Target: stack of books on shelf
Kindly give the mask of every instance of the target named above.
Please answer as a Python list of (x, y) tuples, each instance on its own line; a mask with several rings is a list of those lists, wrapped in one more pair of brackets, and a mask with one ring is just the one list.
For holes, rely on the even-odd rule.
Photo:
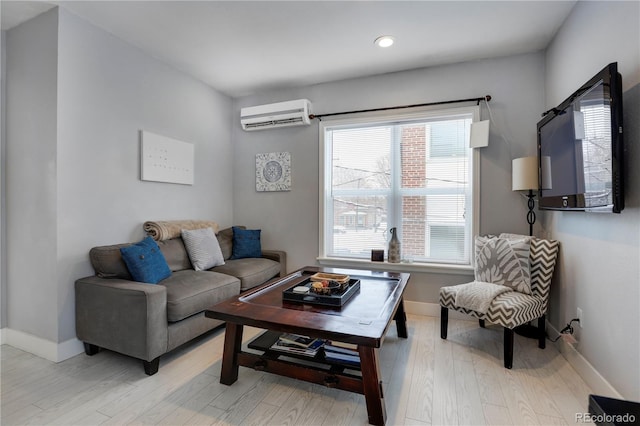
[(352, 366), (360, 366), (360, 360), (357, 345), (348, 343), (333, 341), (327, 341), (324, 345), (324, 354), (326, 361), (335, 362)]
[(296, 334), (286, 333), (281, 335), (275, 343), (269, 348), (272, 350), (311, 357), (315, 357), (318, 351), (324, 345), (324, 340)]

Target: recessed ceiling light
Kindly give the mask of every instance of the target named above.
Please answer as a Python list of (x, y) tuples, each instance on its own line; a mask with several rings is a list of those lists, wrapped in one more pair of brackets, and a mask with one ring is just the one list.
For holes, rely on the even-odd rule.
[(384, 48), (389, 47), (394, 44), (394, 39), (393, 37), (388, 35), (384, 35), (379, 37), (375, 39), (374, 44), (380, 47)]

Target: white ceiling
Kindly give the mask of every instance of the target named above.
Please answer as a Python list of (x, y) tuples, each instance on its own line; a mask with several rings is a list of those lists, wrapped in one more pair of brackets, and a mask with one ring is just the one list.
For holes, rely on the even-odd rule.
[[(538, 51), (545, 48), (568, 15), (576, 1), (255, 1), (68, 1), (42, 2), (1, 0), (2, 29), (9, 29), (57, 4), (154, 56), (196, 77), (222, 92), (234, 97), (271, 89), (305, 85), (424, 67)], [(373, 45), (374, 38), (389, 33), (397, 40), (393, 47), (384, 50)]]

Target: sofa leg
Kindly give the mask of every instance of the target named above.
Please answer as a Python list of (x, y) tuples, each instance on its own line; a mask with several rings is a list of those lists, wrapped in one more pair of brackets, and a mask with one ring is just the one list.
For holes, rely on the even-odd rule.
[(538, 347), (541, 349), (545, 349), (546, 345), (546, 320), (545, 315), (542, 315), (538, 320)]
[(481, 328), (485, 328), (485, 321), (486, 320), (482, 319), (477, 320), (479, 321), (479, 325)]
[(159, 366), (159, 361), (160, 357), (158, 357), (150, 361), (144, 361), (143, 359), (144, 370), (146, 374), (150, 376), (155, 374), (158, 372)]
[(504, 327), (504, 367), (508, 369), (512, 369), (513, 359), (514, 337), (514, 330)]
[(88, 343), (84, 342), (83, 341), (85, 352), (87, 355), (92, 356), (98, 353), (100, 349), (98, 346)]
[(442, 307), (441, 308), (441, 338), (443, 339), (447, 339), (448, 318), (448, 308)]

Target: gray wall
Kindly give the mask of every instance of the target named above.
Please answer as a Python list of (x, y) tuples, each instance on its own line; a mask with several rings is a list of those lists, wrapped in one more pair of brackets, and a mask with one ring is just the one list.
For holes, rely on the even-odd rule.
[(57, 39), (58, 15), (53, 11), (41, 15), (7, 32), (7, 94), (6, 187), (7, 253), (7, 327), (18, 330), (53, 341), (57, 341), (58, 327), (56, 266), (57, 240), (57, 190), (56, 186), (57, 156), (56, 136), (57, 130)]
[[(231, 100), (208, 86), (144, 54), (140, 51), (64, 10), (54, 10), (8, 31), (7, 49), (8, 120), (7, 157), (8, 189), (8, 327), (55, 342), (64, 342), (75, 337), (73, 284), (75, 279), (94, 273), (88, 261), (88, 251), (92, 246), (140, 240), (143, 236), (142, 223), (146, 220), (182, 219), (214, 219), (224, 226), (232, 224), (232, 187)], [(141, 129), (192, 143), (195, 147), (195, 184), (191, 186), (140, 181), (139, 133)]]
[(6, 113), (6, 32), (1, 30), (0, 35), (0, 102), (0, 202), (0, 330), (6, 326), (6, 309), (4, 309), (4, 302), (6, 299), (6, 251), (5, 247), (6, 233), (6, 218), (5, 209), (6, 187), (6, 164), (5, 160), (6, 142), (6, 127), (5, 123)]
[[(289, 270), (315, 264), (318, 253), (318, 121), (309, 126), (251, 132), (243, 132), (238, 121), (241, 107), (301, 98), (311, 99), (316, 114), (475, 97), (491, 94), (490, 106), (495, 120), (492, 124), (489, 147), (481, 149), (480, 233), (518, 232), (527, 233), (526, 202), (521, 196), (511, 191), (511, 158), (536, 154), (536, 123), (543, 106), (543, 82), (544, 62), (542, 53), (478, 61), (323, 84), (273, 92), (237, 99), (234, 103), (234, 222), (263, 229), (265, 245), (287, 250)], [(290, 151), (292, 164), (292, 190), (288, 192), (255, 192), (255, 153)], [(407, 292), (407, 300), (436, 303), (441, 285), (469, 282), (470, 274), (413, 273)], [(488, 119), (487, 107), (482, 107), (482, 119)], [(505, 142), (500, 133), (510, 142)]]
[(640, 2), (578, 2), (570, 16), (547, 50), (545, 78), (546, 86), (545, 109), (556, 106), (607, 64), (616, 60), (623, 79), (624, 117), (624, 138), (627, 149), (626, 206), (621, 214), (592, 214), (577, 212), (544, 212), (541, 216), (544, 232), (561, 242), (560, 264), (552, 292), (549, 320), (558, 330), (574, 317), (579, 306), (583, 312), (583, 328), (577, 328), (578, 351), (626, 398), (640, 400), (640, 276), (640, 129)]

